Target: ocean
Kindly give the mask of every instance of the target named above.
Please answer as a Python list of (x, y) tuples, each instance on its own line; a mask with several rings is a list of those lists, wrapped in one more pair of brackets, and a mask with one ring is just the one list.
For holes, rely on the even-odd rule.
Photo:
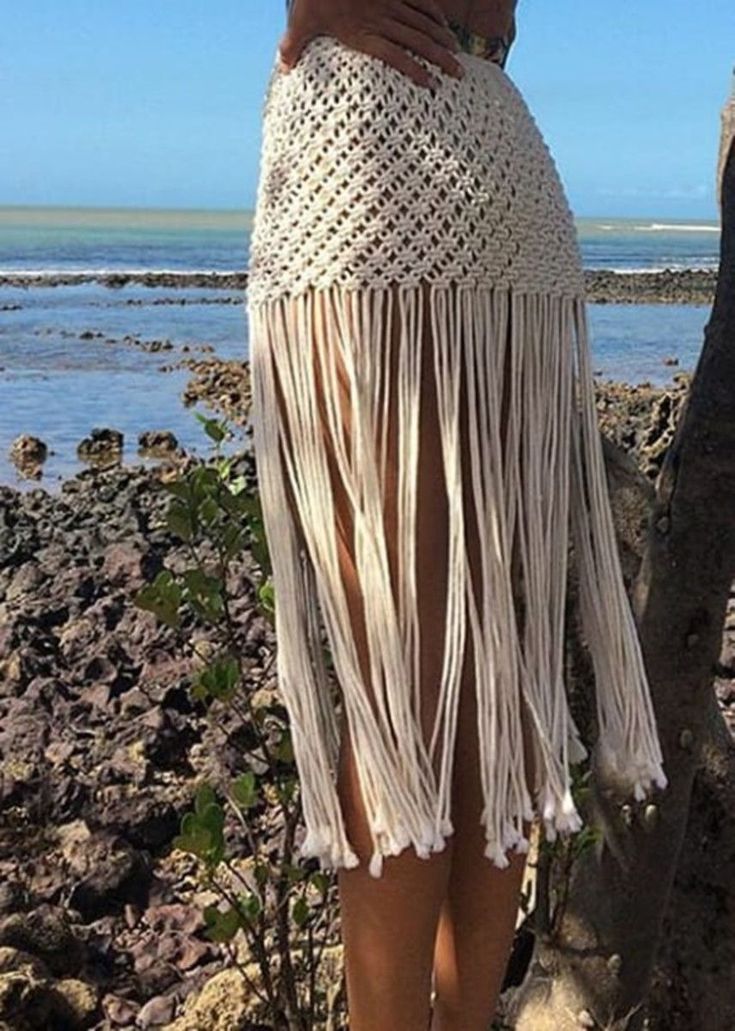
[[(242, 272), (247, 269), (251, 212), (0, 207), (0, 482), (28, 487), (7, 457), (11, 443), (21, 432), (40, 436), (50, 448), (41, 483), (48, 489), (83, 466), (76, 458), (76, 444), (95, 427), (108, 426), (125, 433), (125, 461), (136, 461), (137, 434), (148, 429), (170, 429), (187, 449), (204, 452), (209, 446), (191, 409), (183, 407), (179, 396), (190, 375), (189, 370), (160, 371), (183, 356), (181, 346), (190, 345), (189, 357), (245, 358), (249, 351), (244, 291), (215, 285), (191, 286), (197, 274)], [(672, 372), (695, 367), (709, 310), (705, 305), (589, 305), (594, 367), (597, 376), (632, 382), (670, 383)], [(584, 267), (632, 271), (717, 267), (720, 226), (706, 221), (580, 218), (576, 221)], [(146, 285), (107, 286), (94, 279), (110, 273), (146, 273)], [(145, 347), (153, 341), (171, 341), (168, 351)], [(21, 276), (23, 285), (7, 285), (12, 275)], [(668, 356), (679, 358), (677, 367), (663, 364)], [(213, 352), (195, 350), (209, 344)]]

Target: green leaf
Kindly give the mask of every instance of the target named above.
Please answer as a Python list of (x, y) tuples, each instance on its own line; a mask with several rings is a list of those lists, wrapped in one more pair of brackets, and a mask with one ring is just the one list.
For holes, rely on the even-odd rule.
[(179, 479), (168, 482), (162, 484), (164, 490), (178, 498), (184, 501), (188, 501), (190, 496), (188, 484), (183, 479)]
[(231, 493), (235, 496), (239, 497), (247, 488), (248, 482), (245, 476), (242, 474), (236, 477), (232, 477), (229, 481), (229, 488)]
[(211, 526), (217, 519), (221, 513), (221, 509), (214, 497), (210, 495), (203, 499), (199, 506), (199, 516), (202, 523), (207, 526)]
[(146, 585), (134, 595), (134, 604), (143, 610), (150, 611), (164, 622), (173, 627), (177, 627), (179, 623), (178, 610), (181, 599), (181, 590), (169, 570), (161, 570), (152, 583)]
[(256, 882), (261, 889), (266, 885), (269, 877), (269, 865), (265, 862), (256, 862), (254, 869), (254, 873)]
[(319, 891), (323, 897), (326, 896), (329, 886), (329, 879), (323, 871), (317, 870), (312, 873), (309, 878), (310, 883)]
[(195, 813), (200, 816), (206, 809), (209, 805), (216, 804), (217, 799), (216, 794), (212, 786), (207, 783), (203, 783), (198, 788), (195, 795)]
[(310, 914), (310, 910), (308, 904), (302, 894), (297, 898), (292, 907), (292, 917), (297, 926), (302, 927), (308, 921)]
[(259, 499), (254, 493), (249, 493), (241, 497), (240, 501), (241, 511), (245, 514), (255, 518), (260, 522), (262, 519), (262, 507)]
[(194, 801), (194, 810), (185, 814), (181, 822), (181, 832), (174, 840), (174, 847), (194, 854), (211, 868), (219, 864), (224, 857), (225, 847), (223, 831), (224, 823), (224, 810), (217, 801), (215, 793), (210, 784), (202, 783), (196, 791)]
[(296, 778), (291, 777), (276, 785), (276, 794), (282, 804), (286, 804), (292, 800), (297, 786)]
[(243, 527), (239, 526), (234, 523), (228, 523), (223, 529), (221, 539), (226, 556), (229, 560), (239, 553), (243, 551), (246, 541), (246, 535)]
[(294, 864), (284, 864), (282, 868), (285, 875), (289, 882), (294, 883), (305, 879), (306, 875), (306, 870), (301, 866)]
[(193, 414), (203, 426), (208, 436), (213, 440), (218, 443), (224, 438), (228, 425), (227, 419), (219, 420), (207, 416), (202, 413), (195, 410)]
[(244, 809), (248, 809), (257, 803), (258, 799), (256, 775), (253, 771), (247, 771), (239, 776), (232, 784), (232, 789), (233, 795), (237, 803)]
[(208, 574), (201, 568), (197, 566), (185, 570), (182, 574), (182, 579), (185, 592), (184, 598), (204, 620), (211, 622), (218, 622), (224, 611), (224, 600), (225, 582), (218, 576)]
[(245, 918), (252, 922), (256, 920), (262, 909), (261, 901), (259, 897), (256, 893), (250, 892), (239, 897), (239, 902), (241, 910)]
[(166, 514), (166, 522), (170, 531), (185, 541), (191, 541), (194, 537), (196, 525), (191, 508), (178, 500), (174, 500), (170, 505)]
[(269, 579), (259, 585), (257, 593), (258, 602), (266, 612), (275, 613), (275, 599), (273, 582)]
[(219, 910), (216, 905), (210, 905), (204, 908), (203, 915), (207, 928), (205, 933), (210, 940), (218, 942), (230, 942), (242, 925), (241, 914), (235, 907), (231, 907), (224, 911)]
[(228, 656), (216, 660), (208, 667), (198, 674), (196, 684), (200, 692), (204, 691), (212, 697), (225, 702), (230, 701), (238, 686), (240, 674), (237, 660), (232, 657)]
[(292, 762), (294, 759), (294, 755), (292, 741), (290, 732), (287, 727), (282, 733), (276, 748), (276, 754), (279, 759), (285, 762)]
[(190, 482), (196, 503), (200, 504), (207, 495), (218, 489), (220, 481), (217, 471), (210, 466), (198, 466), (192, 470)]

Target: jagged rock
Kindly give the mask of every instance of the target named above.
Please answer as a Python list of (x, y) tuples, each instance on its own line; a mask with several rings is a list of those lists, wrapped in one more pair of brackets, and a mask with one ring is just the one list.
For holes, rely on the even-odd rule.
[(136, 1025), (142, 1028), (168, 1026), (173, 1016), (175, 1007), (175, 999), (169, 996), (161, 995), (152, 998), (142, 1007), (137, 1016)]
[(138, 439), (139, 450), (145, 452), (149, 452), (153, 454), (167, 454), (174, 451), (178, 448), (178, 442), (176, 437), (171, 431), (163, 430), (152, 430), (140, 433)]
[(77, 446), (77, 456), (84, 461), (89, 461), (101, 458), (118, 457), (123, 447), (123, 434), (116, 430), (108, 428), (93, 428), (89, 437), (83, 439)]
[(38, 437), (27, 434), (21, 434), (12, 442), (9, 455), (11, 461), (18, 466), (36, 465), (44, 462), (47, 457), (48, 451), (47, 445)]
[(109, 992), (103, 999), (102, 1006), (107, 1018), (113, 1026), (120, 1027), (133, 1028), (136, 1016), (140, 1009), (140, 1005), (133, 1000)]
[(62, 997), (66, 1002), (74, 1020), (74, 1027), (80, 1029), (90, 1027), (98, 1014), (99, 1004), (99, 992), (97, 988), (87, 983), (74, 978), (68, 978), (57, 981), (54, 986), (56, 993)]
[(149, 859), (130, 845), (125, 839), (105, 831), (99, 831), (90, 836), (80, 847), (67, 846), (66, 853), (69, 873), (73, 881), (69, 896), (69, 904), (88, 921), (106, 913), (120, 911), (128, 901), (141, 904), (146, 899), (148, 882), (151, 874)]
[[(253, 1022), (262, 1018), (262, 1003), (251, 991), (240, 972), (235, 969), (227, 969), (217, 974), (208, 981), (199, 993), (193, 994), (186, 1000), (181, 1016), (170, 1025), (169, 1031), (250, 1031)], [(251, 964), (245, 969), (248, 976), (257, 986), (260, 982), (260, 975), (256, 964)]]
[(58, 907), (44, 904), (30, 912), (13, 914), (0, 920), (0, 945), (25, 951), (42, 960), (53, 974), (60, 976), (74, 973), (82, 964), (85, 952), (84, 947), (72, 928), (66, 912)]

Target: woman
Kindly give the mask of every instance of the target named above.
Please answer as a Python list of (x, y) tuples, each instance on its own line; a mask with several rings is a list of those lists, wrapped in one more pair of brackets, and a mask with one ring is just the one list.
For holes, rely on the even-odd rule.
[(294, 0), (267, 89), (248, 290), (254, 437), (264, 518), (273, 563), (279, 683), (290, 717), (307, 830), (300, 852), (338, 873), (351, 1031), (425, 1031), (434, 976), (433, 1029), (487, 1029), (494, 1012), (512, 938), (531, 823), (538, 816), (548, 838), (580, 828), (570, 788), (570, 766), (587, 755), (567, 706), (563, 676), (565, 585), (570, 528), (579, 572), (581, 616), (596, 675), (598, 732), (592, 759), (604, 775), (638, 798), (666, 782), (642, 656), (620, 569), (596, 424), (581, 267), (573, 221), (552, 157), (519, 91), (503, 68), (515, 32), (514, 3), (496, 0)]

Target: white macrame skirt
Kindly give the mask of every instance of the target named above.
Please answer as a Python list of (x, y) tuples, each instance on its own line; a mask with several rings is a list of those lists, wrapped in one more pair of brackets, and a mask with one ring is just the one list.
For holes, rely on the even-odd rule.
[[(497, 64), (460, 52), (466, 75), (459, 80), (424, 62), (441, 80), (435, 94), (379, 60), (325, 35), (314, 37), (290, 72), (274, 65), (265, 95), (261, 162), (250, 253), (248, 293), (253, 435), (263, 516), (273, 570), (279, 687), (290, 717), (306, 830), (299, 853), (318, 857), (321, 868), (354, 867), (360, 862), (345, 827), (336, 785), (339, 740), (334, 683), (324, 654), (326, 640), (347, 717), (373, 844), (369, 870), (378, 878), (385, 857), (412, 846), (422, 858), (442, 849), (453, 830), (450, 800), (461, 666), (468, 642), (473, 646), (486, 856), (501, 868), (510, 850), (527, 850), (524, 822), (539, 817), (549, 838), (579, 829), (581, 821), (570, 790), (570, 765), (587, 756), (569, 711), (564, 682), (564, 616), (570, 532), (580, 574), (580, 618), (595, 671), (598, 730), (593, 757), (601, 771), (637, 799), (667, 784), (641, 649), (619, 562), (596, 417), (581, 262), (572, 217), (554, 161), (518, 88)], [(420, 731), (417, 659), (421, 632), (415, 562), (439, 559), (416, 554), (417, 433), (421, 360), (433, 360), (442, 448), (432, 459), (449, 511), (445, 637), (438, 710), (430, 743)], [(340, 568), (327, 450), (335, 454), (354, 515), (355, 567), (363, 598), (370, 660), (370, 694), (363, 679)], [(382, 502), (387, 463), (381, 416), (390, 391), (398, 404), (398, 584), (391, 585)], [(465, 542), (462, 485), (470, 478), (482, 550), (482, 600), (475, 597)], [(471, 461), (462, 468), (459, 444), (459, 380), (463, 376), (469, 409)], [(350, 448), (342, 442), (336, 359), (347, 376), (352, 429)], [(514, 609), (510, 554), (515, 541), (522, 568), (524, 623), (522, 632)], [(534, 784), (525, 777), (520, 700), (531, 715)], [(399, 308), (398, 372), (387, 377), (391, 315)], [(505, 376), (511, 376), (507, 426), (498, 423)], [(326, 371), (322, 398), (317, 398), (316, 355)], [(433, 347), (421, 350), (428, 318)], [(318, 401), (327, 408), (328, 429), (318, 417)]]

